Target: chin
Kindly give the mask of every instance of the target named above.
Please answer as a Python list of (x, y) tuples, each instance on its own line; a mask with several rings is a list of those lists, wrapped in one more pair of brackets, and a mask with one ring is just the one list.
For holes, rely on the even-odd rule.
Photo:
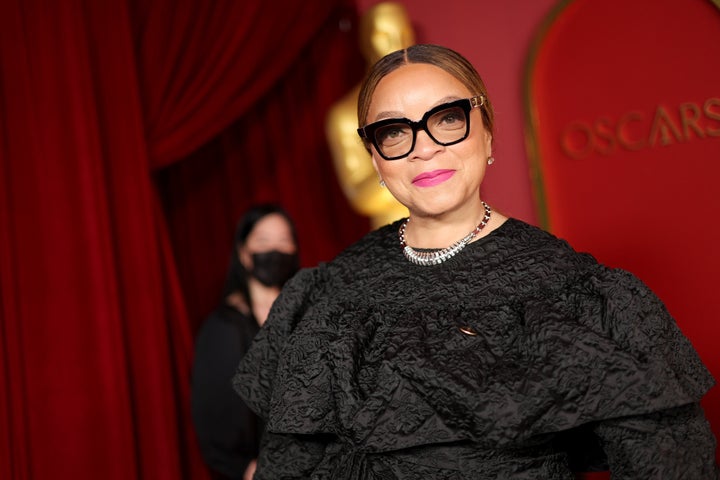
[(416, 205), (414, 208), (408, 208), (412, 215), (420, 217), (433, 218), (439, 218), (453, 210), (452, 206), (442, 203), (435, 203), (431, 204)]

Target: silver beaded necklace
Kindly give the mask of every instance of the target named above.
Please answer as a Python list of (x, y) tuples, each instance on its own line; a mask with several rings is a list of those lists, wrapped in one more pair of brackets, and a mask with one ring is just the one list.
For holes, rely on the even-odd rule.
[(469, 233), (464, 237), (448, 247), (438, 250), (426, 252), (418, 252), (407, 244), (405, 238), (405, 230), (410, 220), (409, 216), (401, 225), (398, 233), (401, 246), (405, 257), (411, 262), (418, 265), (425, 266), (436, 265), (442, 263), (460, 252), (487, 224), (491, 216), (491, 209), (483, 200), (482, 204), (484, 208), (484, 216), (481, 222)]

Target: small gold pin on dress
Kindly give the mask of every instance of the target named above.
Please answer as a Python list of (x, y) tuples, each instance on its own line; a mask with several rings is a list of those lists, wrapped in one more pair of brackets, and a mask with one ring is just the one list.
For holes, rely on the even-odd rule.
[(458, 329), (464, 334), (470, 336), (476, 336), (479, 334), (469, 326), (459, 326)]

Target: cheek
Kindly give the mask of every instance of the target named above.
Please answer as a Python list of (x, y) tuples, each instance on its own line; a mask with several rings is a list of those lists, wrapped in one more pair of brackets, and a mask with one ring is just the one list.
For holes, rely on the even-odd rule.
[(287, 254), (294, 254), (297, 250), (297, 246), (291, 241), (285, 241), (275, 245), (271, 248)]
[(463, 146), (463, 155), (468, 161), (474, 157), (484, 162), (488, 159), (486, 158), (491, 155), (491, 137), (484, 131), (483, 134), (475, 137), (469, 142)]
[(390, 176), (392, 174), (388, 170), (388, 166), (386, 161), (380, 157), (373, 149), (372, 152), (372, 163), (374, 168), (376, 172), (381, 178), (385, 179), (386, 176)]
[(402, 172), (402, 166), (401, 161), (397, 162), (380, 160), (385, 163), (379, 163), (377, 169), (378, 173), (383, 180), (387, 182), (392, 182), (396, 181), (401, 178)]
[(482, 178), (484, 175), (487, 159), (486, 158), (489, 153), (484, 150), (484, 145), (477, 145), (477, 144), (461, 152), (459, 156), (461, 164), (463, 165), (463, 170), (468, 173), (469, 176), (467, 177), (469, 181), (474, 181), (475, 177)]
[(461, 143), (455, 146), (454, 153), (457, 159), (465, 165), (469, 166), (473, 164), (482, 156), (483, 146), (480, 142), (474, 140)]
[(241, 263), (246, 270), (250, 270), (252, 266), (252, 262), (251, 258), (249, 254), (246, 250), (240, 250), (238, 253), (239, 259)]

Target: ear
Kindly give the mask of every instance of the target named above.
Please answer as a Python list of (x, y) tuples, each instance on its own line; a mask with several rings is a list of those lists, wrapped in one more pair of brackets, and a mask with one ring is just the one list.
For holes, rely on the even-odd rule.
[(486, 130), (485, 131), (485, 145), (488, 156), (492, 156), (492, 136), (490, 132)]

